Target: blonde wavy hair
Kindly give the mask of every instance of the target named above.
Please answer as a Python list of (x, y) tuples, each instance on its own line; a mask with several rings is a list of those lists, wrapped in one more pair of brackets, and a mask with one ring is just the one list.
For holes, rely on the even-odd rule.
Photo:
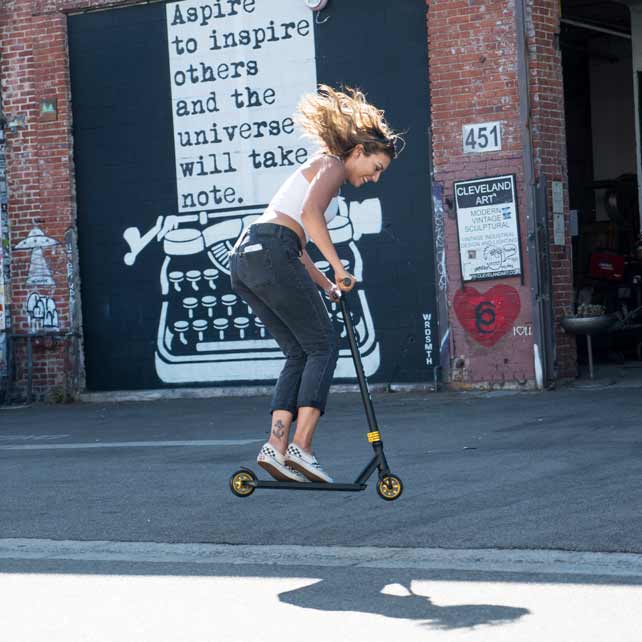
[(358, 145), (362, 145), (366, 154), (383, 152), (393, 159), (398, 156), (397, 143), (402, 140), (398, 133), (393, 132), (384, 117), (384, 112), (367, 102), (365, 95), (360, 90), (345, 86), (341, 92), (327, 85), (319, 84), (318, 93), (304, 95), (298, 103), (295, 119), (307, 137), (312, 139), (320, 145), (323, 151), (344, 158)]

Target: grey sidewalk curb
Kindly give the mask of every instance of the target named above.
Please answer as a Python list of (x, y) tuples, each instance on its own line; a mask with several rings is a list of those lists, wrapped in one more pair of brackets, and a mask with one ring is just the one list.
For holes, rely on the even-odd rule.
[[(96, 403), (128, 401), (146, 401), (176, 399), (201, 399), (227, 397), (240, 397), (271, 396), (273, 389), (273, 385), (264, 386), (193, 388), (182, 388), (150, 390), (98, 392), (89, 392), (81, 393), (80, 402)], [(424, 392), (435, 392), (434, 384), (370, 384), (369, 388), (371, 392), (379, 393)], [(343, 384), (331, 386), (331, 393), (351, 393), (358, 392), (360, 388), (355, 384)]]
[(67, 561), (202, 564), (214, 565), (219, 564), (277, 566), (334, 567), (387, 569), (398, 568), (505, 573), (635, 577), (642, 577), (642, 554), (583, 552), (560, 550), (408, 548), (364, 546), (238, 545), (182, 543), (91, 541), (33, 539), (1, 539), (0, 544), (0, 560), (63, 560)]

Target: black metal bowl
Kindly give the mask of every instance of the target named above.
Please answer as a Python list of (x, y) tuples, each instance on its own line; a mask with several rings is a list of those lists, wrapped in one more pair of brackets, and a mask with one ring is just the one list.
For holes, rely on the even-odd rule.
[(613, 324), (618, 320), (614, 315), (600, 315), (598, 316), (589, 316), (585, 317), (575, 316), (567, 316), (561, 318), (560, 323), (565, 331), (572, 334), (596, 334), (605, 332), (610, 329)]

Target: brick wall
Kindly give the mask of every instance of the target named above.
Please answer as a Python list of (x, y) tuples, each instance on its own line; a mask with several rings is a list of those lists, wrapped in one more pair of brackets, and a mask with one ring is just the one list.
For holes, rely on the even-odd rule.
[[(435, 182), (443, 184), (446, 209), (445, 227), (450, 327), (451, 380), (456, 384), (522, 385), (534, 380), (531, 303), (526, 262), (524, 181), (520, 129), (515, 18), (512, 2), (491, 3), (472, 0), (433, 0), (428, 2), (429, 64), (431, 83), (431, 107)], [(482, 344), (471, 329), (465, 310), (458, 315), (453, 300), (462, 287), (453, 193), (453, 181), (501, 174), (516, 174), (524, 276), (524, 285), (518, 277), (470, 284), (480, 293), (492, 296), (498, 286), (506, 286), (515, 292), (520, 304), (519, 314), (501, 330), (502, 337), (492, 346)], [(502, 150), (498, 152), (463, 153), (462, 125), (489, 121), (502, 121)]]
[[(445, 206), (445, 249), (447, 261), (447, 299), (450, 312), (450, 350), (453, 380), (462, 384), (521, 385), (533, 379), (532, 337), (528, 334), (532, 316), (525, 243), (526, 215), (517, 74), (516, 25), (513, 0), (499, 3), (470, 0), (427, 0), (434, 166), (435, 181), (443, 185)], [(24, 127), (6, 132), (12, 267), (12, 315), (14, 332), (26, 333), (33, 329), (34, 319), (28, 308), (29, 297), (36, 293), (44, 306), (55, 305), (58, 332), (73, 333), (75, 323), (70, 312), (69, 291), (78, 291), (77, 268), (65, 243), (65, 234), (75, 231), (76, 219), (72, 156), (72, 130), (65, 12), (75, 9), (136, 3), (76, 0), (5, 0), (0, 9), (0, 74), (6, 115), (24, 118)], [(516, 174), (521, 227), (524, 284), (517, 278), (483, 282), (474, 286), (483, 295), (499, 284), (516, 290), (521, 309), (500, 339), (491, 348), (483, 345), (473, 337), (452, 306), (456, 292), (461, 289), (457, 236), (452, 199), (452, 181), (506, 173)], [(535, 1), (528, 4), (530, 82), (535, 171), (546, 174), (548, 180), (566, 180), (561, 62), (554, 38), (559, 22), (559, 5), (549, 1)], [(38, 341), (34, 348), (34, 393), (40, 398), (53, 391), (69, 390), (70, 362), (69, 341)], [(493, 120), (502, 121), (502, 152), (470, 155), (462, 152), (461, 125)], [(572, 301), (571, 261), (566, 248), (552, 247), (555, 313), (557, 318)], [(15, 247), (31, 235), (40, 233), (54, 242), (40, 249), (52, 278), (32, 275), (35, 251)], [(559, 333), (557, 339), (560, 373), (564, 376), (575, 374), (574, 338)], [(42, 99), (56, 99), (57, 120), (45, 120), (39, 111)], [(19, 390), (25, 387), (24, 346), (17, 346)]]
[[(69, 304), (70, 279), (73, 291), (77, 291), (77, 268), (69, 262), (72, 256), (65, 242), (65, 234), (75, 230), (75, 207), (68, 57), (65, 10), (87, 3), (31, 0), (5, 0), (0, 8), (0, 45), (2, 56), (0, 67), (4, 112), (8, 119), (24, 123), (15, 130), (6, 129), (7, 170), (9, 199), (8, 214), (10, 229), (12, 298), (11, 303), (12, 333), (23, 335), (34, 332), (63, 335), (75, 332)], [(69, 353), (76, 354), (79, 347), (71, 337), (49, 338), (33, 342), (33, 391), (35, 398), (60, 398), (71, 391), (70, 383), (77, 375), (70, 366)], [(15, 368), (14, 395), (24, 395), (27, 379), (26, 338), (13, 340)], [(41, 114), (41, 100), (54, 100), (57, 107), (57, 116), (54, 121)], [(30, 236), (39, 240), (25, 243), (26, 249), (18, 246)], [(29, 246), (44, 244), (39, 250)]]
[[(520, 138), (520, 101), (518, 79), (517, 27), (514, 1), (493, 3), (471, 0), (429, 0), (429, 36), (434, 170), (436, 182), (443, 184), (447, 211), (451, 206), (445, 227), (450, 325), (451, 378), (454, 383), (473, 384), (485, 382), (491, 385), (520, 384), (534, 377), (531, 330), (532, 310), (527, 258), (525, 182), (522, 144)], [(482, 346), (470, 330), (471, 323), (454, 309), (453, 300), (462, 287), (453, 199), (453, 181), (506, 173), (516, 174), (518, 188), (524, 284), (517, 279), (481, 282), (474, 287), (481, 293), (492, 293), (494, 285), (505, 284), (517, 291), (521, 306), (511, 334), (510, 329), (491, 348)], [(551, 181), (567, 181), (561, 60), (554, 37), (559, 27), (559, 5), (550, 1), (529, 2), (526, 13), (531, 127), (535, 177), (545, 176), (549, 187), (549, 229), (552, 240)], [(572, 268), (567, 224), (566, 247), (551, 246), (551, 263), (559, 376), (574, 376), (576, 360), (574, 338), (559, 331), (559, 318), (572, 303)], [(502, 151), (480, 154), (464, 154), (462, 150), (462, 124), (498, 120), (502, 122)]]

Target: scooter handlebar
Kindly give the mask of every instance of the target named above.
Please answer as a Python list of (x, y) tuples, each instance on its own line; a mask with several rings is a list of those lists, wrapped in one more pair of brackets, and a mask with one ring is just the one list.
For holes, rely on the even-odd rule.
[(352, 279), (348, 277), (343, 277), (345, 278), (338, 280), (337, 284), (342, 292), (349, 292), (353, 288), (356, 283), (356, 279)]

